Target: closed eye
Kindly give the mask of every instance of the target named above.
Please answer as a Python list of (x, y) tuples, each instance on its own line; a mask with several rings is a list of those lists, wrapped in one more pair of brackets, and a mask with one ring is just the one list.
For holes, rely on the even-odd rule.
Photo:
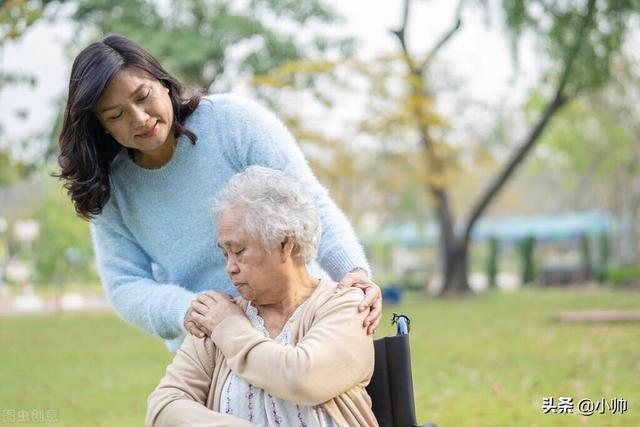
[(109, 117), (109, 120), (113, 121), (119, 119), (122, 115), (123, 114), (122, 111), (120, 112), (116, 115), (111, 117)]
[(145, 95), (138, 99), (138, 102), (141, 102), (147, 99), (149, 96), (151, 92), (151, 89), (149, 89)]

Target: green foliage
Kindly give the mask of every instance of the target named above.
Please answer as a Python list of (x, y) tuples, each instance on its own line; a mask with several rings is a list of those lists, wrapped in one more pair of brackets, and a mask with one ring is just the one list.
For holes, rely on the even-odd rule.
[[(640, 148), (637, 131), (640, 127), (640, 116), (636, 108), (640, 82), (640, 64), (629, 61), (622, 61), (615, 65), (618, 71), (616, 78), (604, 89), (576, 99), (561, 112), (542, 138), (542, 143), (553, 151), (556, 164), (576, 179), (588, 173), (594, 174), (598, 179), (609, 177), (623, 171), (630, 181), (640, 174), (640, 167), (637, 162), (640, 157)], [(531, 106), (535, 106), (536, 102), (532, 96)]]
[[(6, 153), (0, 152), (0, 187), (7, 185), (13, 182), (17, 181), (20, 175), (19, 171), (14, 167), (10, 159)], [(0, 127), (0, 137), (2, 134), (2, 130)]]
[[(0, 151), (0, 187), (12, 184), (26, 178), (35, 171), (35, 166), (21, 162), (13, 161), (7, 153)], [(2, 138), (2, 129), (0, 126), (0, 138)]]
[(42, 2), (37, 1), (17, 0), (9, 0), (0, 5), (0, 47), (6, 40), (14, 40), (21, 36), (30, 26), (42, 16)]
[(640, 283), (640, 265), (633, 265), (631, 266), (614, 266), (607, 268), (605, 277), (607, 281), (611, 282), (612, 284), (617, 285), (635, 284)]
[[(229, 68), (235, 73), (254, 75), (264, 73), (279, 65), (300, 59), (304, 56), (324, 51), (329, 46), (324, 38), (318, 36), (308, 41), (298, 37), (297, 31), (312, 21), (329, 24), (338, 19), (334, 11), (320, 0), (297, 2), (281, 0), (254, 0), (244, 5), (229, 0), (185, 0), (172, 2), (169, 10), (164, 10), (156, 2), (149, 0), (79, 0), (74, 19), (85, 26), (89, 23), (97, 33), (94, 38), (106, 33), (120, 33), (138, 42), (158, 58), (164, 66), (188, 84), (207, 90)], [(241, 45), (243, 49), (231, 52), (233, 48)]]
[(35, 260), (36, 278), (38, 284), (47, 285), (94, 282), (98, 280), (93, 265), (93, 250), (90, 237), (89, 224), (76, 216), (75, 211), (71, 202), (58, 181), (48, 178), (42, 203), (32, 217), (39, 221), (41, 229), (39, 238), (33, 245), (33, 255)]
[[(49, 1), (6, 0), (0, 3), (0, 53), (5, 43), (12, 40), (15, 40), (22, 36), (36, 21), (42, 17), (42, 9)], [(12, 161), (6, 152), (0, 151), (0, 186), (14, 182), (23, 176), (26, 169), (21, 166), (15, 169)], [(5, 87), (10, 85), (23, 84), (34, 86), (36, 82), (34, 76), (0, 69), (0, 91)], [(0, 122), (0, 144), (4, 138), (4, 132), (2, 126)]]
[[(546, 150), (538, 155), (539, 168), (546, 171), (550, 168), (559, 176), (563, 176), (567, 191), (573, 191), (575, 200), (573, 209), (596, 208), (609, 211), (624, 222), (627, 217), (632, 225), (627, 236), (618, 236), (639, 242), (640, 232), (638, 221), (640, 214), (640, 114), (637, 108), (637, 101), (640, 94), (640, 64), (629, 59), (616, 63), (616, 77), (605, 88), (577, 98), (563, 110), (542, 137), (541, 143)], [(640, 254), (637, 247), (633, 246), (625, 262), (638, 262)], [(614, 235), (613, 239), (620, 238)]]
[[(44, 16), (45, 7), (52, 3), (64, 3), (66, 0), (7, 0), (0, 3), (0, 53), (5, 43), (9, 41), (15, 41)], [(32, 165), (19, 164), (15, 165), (6, 152), (0, 151), (0, 186), (6, 185), (31, 174), (36, 168)], [(37, 82), (33, 75), (12, 71), (3, 70), (0, 64), (0, 91), (6, 86), (19, 84), (34, 87)], [(0, 150), (4, 148), (4, 138), (2, 124), (0, 121)], [(20, 120), (23, 115), (19, 114), (14, 119)], [(19, 144), (25, 141), (18, 141)]]
[(560, 161), (565, 168), (580, 175), (590, 171), (601, 177), (609, 175), (613, 172), (631, 161), (630, 155), (636, 140), (631, 123), (626, 123), (622, 116), (615, 108), (609, 109), (608, 103), (614, 99), (605, 100), (597, 96), (588, 98), (577, 99), (562, 111), (543, 138), (543, 144), (550, 148), (556, 154), (555, 161)]
[[(640, 0), (607, 0), (603, 1), (587, 0), (572, 1), (554, 0), (503, 0), (502, 5), (506, 25), (515, 44), (522, 35), (530, 31), (537, 36), (538, 45), (550, 60), (547, 71), (548, 83), (554, 86), (561, 80), (566, 79), (566, 94), (571, 97), (586, 89), (601, 87), (609, 81), (612, 75), (614, 59), (622, 52), (621, 48), (633, 19), (640, 11)], [(584, 33), (579, 31), (584, 24)]]

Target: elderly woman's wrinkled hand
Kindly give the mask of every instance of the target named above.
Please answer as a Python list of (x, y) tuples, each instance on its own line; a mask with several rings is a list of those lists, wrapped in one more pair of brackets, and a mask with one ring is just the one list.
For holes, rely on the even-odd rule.
[(375, 283), (370, 280), (366, 271), (358, 268), (346, 274), (339, 283), (337, 289), (341, 289), (349, 287), (356, 287), (362, 289), (365, 295), (358, 308), (361, 312), (368, 308), (370, 311), (364, 321), (364, 325), (367, 329), (367, 334), (374, 334), (380, 322), (382, 311), (382, 294), (380, 289)]
[[(203, 334), (209, 336), (218, 324), (228, 317), (238, 315), (245, 317), (243, 310), (238, 306), (230, 295), (220, 293), (213, 291), (206, 292), (208, 293), (199, 294), (193, 302), (191, 307), (185, 319), (185, 325), (190, 333), (203, 338)], [(187, 326), (187, 322), (191, 322), (195, 327), (191, 329)]]

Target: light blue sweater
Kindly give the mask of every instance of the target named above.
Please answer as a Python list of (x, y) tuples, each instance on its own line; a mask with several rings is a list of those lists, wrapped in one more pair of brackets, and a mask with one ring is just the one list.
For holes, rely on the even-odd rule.
[(224, 258), (217, 246), (217, 231), (212, 223), (211, 210), (215, 197), (232, 175), (254, 164), (280, 169), (301, 182), (317, 203), (321, 217), (322, 231), (317, 261), (336, 282), (356, 266), (370, 271), (363, 250), (348, 220), (331, 199), (327, 191), (316, 179), (290, 133), (274, 115), (257, 104), (241, 97), (226, 94), (204, 97), (196, 110), (186, 121), (186, 126), (199, 137), (194, 146), (187, 137), (181, 136), (171, 160), (159, 169), (145, 169), (135, 164), (124, 149), (117, 155), (111, 166), (112, 194), (101, 214), (92, 220), (91, 228), (98, 269), (108, 298), (117, 313), (125, 320), (156, 336), (166, 339), (169, 348), (176, 351), (186, 334), (183, 319), (196, 293), (212, 290), (236, 294), (224, 268)]

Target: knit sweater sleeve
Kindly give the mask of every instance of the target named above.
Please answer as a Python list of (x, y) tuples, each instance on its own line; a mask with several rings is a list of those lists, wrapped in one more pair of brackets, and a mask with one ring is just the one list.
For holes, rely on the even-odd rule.
[(183, 344), (176, 354), (172, 362), (167, 368), (166, 373), (156, 388), (149, 397), (145, 425), (147, 427), (252, 427), (252, 423), (236, 417), (211, 410), (206, 405), (213, 378), (213, 345), (209, 339), (195, 339), (192, 335), (188, 335)]
[(303, 185), (317, 204), (321, 221), (322, 232), (318, 250), (318, 262), (334, 281), (340, 281), (346, 273), (357, 267), (370, 272), (370, 267), (366, 259), (364, 251), (348, 219), (332, 199), (327, 189), (320, 183), (308, 164), (301, 150), (292, 135), (275, 115), (258, 104), (242, 97), (229, 96), (226, 101), (228, 105), (227, 110), (228, 119), (236, 124), (239, 130), (237, 136), (231, 140), (235, 144), (233, 149), (242, 169), (252, 165), (259, 165), (284, 171)]
[(126, 321), (154, 335), (167, 340), (174, 339), (184, 335), (183, 317), (195, 297), (193, 293), (175, 284), (159, 283), (154, 279), (150, 258), (136, 241), (122, 221), (113, 198), (105, 206), (100, 216), (94, 218), (91, 224), (92, 237), (96, 255), (96, 261), (106, 295), (118, 315)]
[(355, 288), (349, 288), (324, 300), (323, 304), (315, 308), (314, 319), (306, 334), (293, 346), (284, 346), (256, 331), (244, 316), (231, 316), (222, 321), (212, 332), (211, 338), (217, 347), (225, 356), (227, 365), (239, 376), (249, 383), (285, 400), (304, 405), (319, 405), (359, 385), (365, 385), (371, 378), (374, 356), (372, 338), (366, 334), (361, 324), (367, 312), (358, 313), (357, 307), (363, 294)]

